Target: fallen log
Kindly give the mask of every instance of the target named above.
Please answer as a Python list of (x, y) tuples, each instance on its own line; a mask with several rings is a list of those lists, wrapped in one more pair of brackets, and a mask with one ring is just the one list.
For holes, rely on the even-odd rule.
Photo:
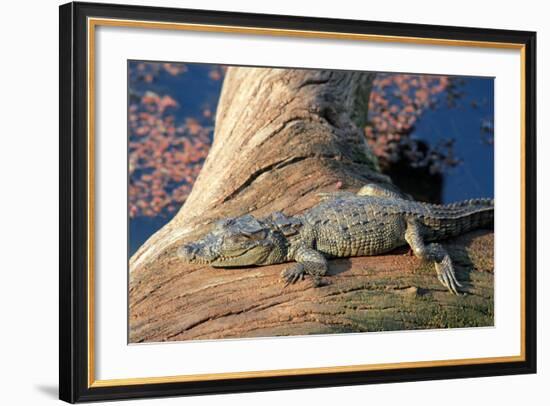
[(315, 287), (309, 280), (284, 288), (278, 277), (286, 265), (233, 269), (218, 269), (183, 264), (174, 253), (178, 246), (205, 233), (217, 219), (249, 213), (261, 217), (278, 210), (291, 216), (317, 204), (319, 191), (356, 190), (367, 183), (377, 183), (392, 187), (391, 180), (379, 172), (376, 159), (367, 146), (361, 128), (365, 124), (368, 99), (374, 74), (360, 72), (283, 69), (229, 68), (218, 107), (214, 142), (191, 194), (174, 219), (148, 240), (130, 260), (129, 303), (129, 342), (137, 342), (329, 333), (493, 325), (493, 236), (491, 232), (476, 231), (448, 242), (448, 247), (455, 262), (459, 280), (466, 283), (467, 296), (450, 295), (438, 282), (432, 267), (400, 250), (384, 256), (338, 259), (330, 262), (329, 274), (321, 287)]

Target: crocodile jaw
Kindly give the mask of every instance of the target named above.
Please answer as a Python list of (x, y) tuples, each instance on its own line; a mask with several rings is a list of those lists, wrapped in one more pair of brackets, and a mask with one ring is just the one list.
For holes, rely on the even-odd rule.
[(271, 252), (271, 248), (266, 244), (258, 243), (248, 244), (240, 248), (234, 248), (229, 252), (219, 249), (219, 245), (208, 245), (200, 241), (192, 243), (186, 244), (178, 248), (178, 255), (183, 261), (193, 264), (203, 264), (210, 265), (214, 267), (237, 267), (264, 264)]

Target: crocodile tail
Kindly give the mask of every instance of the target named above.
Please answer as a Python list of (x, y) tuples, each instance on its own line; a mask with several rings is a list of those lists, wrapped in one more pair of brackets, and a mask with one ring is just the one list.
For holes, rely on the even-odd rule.
[(484, 228), (492, 228), (494, 221), (494, 199), (472, 199), (445, 205), (430, 205), (424, 217), (424, 223), (433, 233), (432, 237), (436, 239), (454, 237), (475, 229)]

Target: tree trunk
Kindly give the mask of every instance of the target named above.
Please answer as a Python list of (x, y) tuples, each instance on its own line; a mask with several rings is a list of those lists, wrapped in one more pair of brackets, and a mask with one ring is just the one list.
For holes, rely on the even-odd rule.
[[(130, 260), (130, 342), (140, 342), (205, 338), (237, 337), (483, 325), (493, 325), (492, 262), (482, 261), (484, 250), (492, 247), (492, 234), (470, 234), (454, 241), (455, 260), (464, 265), (458, 273), (469, 282), (471, 295), (456, 298), (439, 286), (433, 268), (401, 253), (383, 256), (332, 260), (326, 286), (315, 288), (308, 281), (283, 289), (278, 275), (286, 265), (240, 269), (217, 269), (185, 265), (173, 253), (180, 244), (203, 234), (216, 219), (249, 213), (261, 217), (278, 210), (290, 215), (301, 212), (318, 202), (317, 193), (323, 191), (354, 190), (371, 181), (391, 186), (390, 180), (379, 173), (376, 159), (369, 150), (362, 132), (366, 119), (368, 100), (374, 74), (357, 72), (252, 68), (228, 68), (217, 112), (214, 142), (190, 196), (172, 221), (148, 240)], [(482, 272), (467, 272), (473, 268)]]

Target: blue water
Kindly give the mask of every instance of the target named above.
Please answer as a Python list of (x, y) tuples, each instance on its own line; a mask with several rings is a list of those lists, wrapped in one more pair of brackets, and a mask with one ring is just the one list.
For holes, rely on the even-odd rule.
[[(463, 98), (458, 102), (456, 107), (448, 107), (446, 103), (441, 103), (437, 109), (426, 111), (418, 122), (412, 136), (430, 142), (433, 146), (439, 141), (450, 138), (455, 139), (454, 150), (455, 154), (462, 162), (455, 167), (446, 169), (444, 173), (443, 193), (442, 200), (445, 203), (477, 197), (494, 197), (494, 149), (492, 145), (484, 141), (481, 132), (482, 122), (494, 117), (494, 80), (490, 78), (464, 78), (461, 90), (464, 94)], [(473, 101), (476, 107), (471, 106)]]
[[(454, 107), (444, 102), (445, 94), (436, 109), (426, 111), (417, 122), (412, 136), (417, 139), (427, 141), (431, 146), (450, 138), (455, 140), (454, 153), (462, 162), (455, 167), (446, 169), (443, 175), (443, 184), (442, 199), (443, 203), (477, 197), (494, 197), (494, 150), (492, 145), (484, 140), (481, 129), (484, 121), (491, 123), (494, 113), (494, 82), (492, 78), (462, 78), (459, 88), (463, 95)], [(141, 92), (149, 89), (161, 95), (168, 94), (178, 102), (180, 107), (172, 112), (177, 122), (183, 122), (186, 117), (192, 117), (207, 126), (209, 120), (202, 116), (202, 112), (207, 106), (214, 113), (221, 89), (222, 81), (210, 79), (209, 73), (213, 66), (187, 64), (188, 72), (178, 76), (173, 76), (162, 72), (153, 84), (136, 84), (134, 90)], [(152, 218), (140, 217), (129, 219), (129, 252), (130, 256), (155, 232), (171, 219), (167, 216), (163, 215)]]
[[(186, 64), (188, 71), (178, 76), (173, 76), (165, 72), (161, 72), (153, 83), (133, 82), (133, 90), (140, 94), (150, 89), (160, 95), (168, 94), (178, 102), (179, 107), (170, 112), (175, 118), (176, 123), (182, 123), (188, 116), (194, 119), (204, 126), (211, 124), (212, 120), (204, 117), (202, 113), (204, 109), (209, 108), (214, 114), (221, 91), (223, 80), (212, 80), (209, 76), (209, 72), (217, 66), (205, 64)], [(172, 218), (167, 215), (161, 215), (154, 217), (137, 217), (129, 220), (129, 256), (133, 255), (144, 242)], [(140, 62), (130, 62), (130, 69), (134, 68)]]
[[(177, 123), (183, 122), (188, 116), (200, 122), (201, 126), (207, 124), (207, 119), (203, 117), (202, 111), (207, 107), (215, 111), (220, 94), (223, 80), (214, 80), (210, 79), (209, 74), (211, 70), (216, 68), (216, 65), (204, 64), (185, 64), (187, 68), (186, 72), (177, 76), (173, 76), (162, 70), (152, 84), (139, 81), (135, 81), (131, 82), (132, 89), (141, 94), (148, 90), (151, 90), (160, 95), (168, 94), (179, 103), (179, 108), (171, 110), (171, 114), (175, 117)], [(130, 69), (134, 69), (139, 62), (130, 62)]]

